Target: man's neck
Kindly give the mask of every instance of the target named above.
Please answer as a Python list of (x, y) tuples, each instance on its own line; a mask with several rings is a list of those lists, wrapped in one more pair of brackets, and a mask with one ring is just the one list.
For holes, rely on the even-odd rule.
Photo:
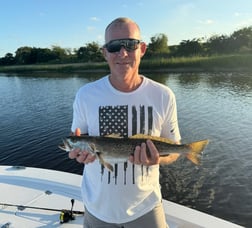
[(111, 75), (109, 76), (109, 80), (112, 86), (116, 89), (122, 92), (131, 92), (137, 89), (141, 84), (143, 80), (143, 78), (139, 75), (137, 73), (137, 75), (121, 77), (119, 77)]

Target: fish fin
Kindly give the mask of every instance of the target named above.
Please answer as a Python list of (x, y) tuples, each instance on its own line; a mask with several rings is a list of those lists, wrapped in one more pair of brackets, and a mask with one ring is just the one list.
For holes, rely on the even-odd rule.
[(167, 165), (171, 164), (177, 160), (180, 156), (182, 154), (178, 153), (173, 153), (168, 155), (162, 156), (162, 154), (159, 158), (159, 164), (162, 165)]
[(67, 150), (64, 144), (60, 144), (59, 146), (58, 144), (58, 148), (62, 150), (67, 151)]
[(101, 164), (105, 167), (110, 171), (113, 172), (114, 170), (113, 166), (109, 163), (104, 160), (101, 153), (100, 152), (96, 152), (96, 154)]
[(128, 138), (135, 139), (141, 139), (145, 140), (150, 139), (150, 140), (162, 142), (170, 144), (175, 144), (175, 142), (167, 138), (155, 136), (148, 135), (142, 134), (138, 134), (131, 136)]
[(90, 143), (89, 146), (91, 148), (92, 152), (97, 152), (96, 147), (94, 143)]
[(112, 133), (114, 134), (109, 134), (104, 136), (104, 137), (113, 138), (122, 138), (120, 134), (118, 133)]
[(201, 154), (204, 149), (209, 142), (209, 140), (203, 140), (195, 142), (194, 142), (190, 144), (188, 144), (188, 145), (190, 149), (189, 153), (185, 156), (193, 163), (197, 165), (201, 164), (200, 163)]
[(67, 141), (67, 140), (62, 139), (63, 143), (63, 144), (58, 145), (58, 148), (67, 152), (69, 152), (71, 149), (71, 147)]

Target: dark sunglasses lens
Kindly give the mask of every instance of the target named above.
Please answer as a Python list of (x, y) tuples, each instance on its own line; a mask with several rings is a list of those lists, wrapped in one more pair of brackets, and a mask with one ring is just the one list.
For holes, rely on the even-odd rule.
[(106, 45), (107, 50), (112, 53), (115, 52), (119, 52), (122, 46), (128, 51), (133, 51), (137, 49), (140, 42), (139, 40), (114, 40), (107, 44)]
[(121, 48), (121, 42), (119, 41), (113, 41), (109, 43), (106, 45), (107, 50), (112, 53), (115, 52), (119, 52)]
[(136, 40), (129, 40), (127, 41), (126, 42), (125, 49), (128, 51), (132, 51), (137, 49), (138, 45), (139, 42)]

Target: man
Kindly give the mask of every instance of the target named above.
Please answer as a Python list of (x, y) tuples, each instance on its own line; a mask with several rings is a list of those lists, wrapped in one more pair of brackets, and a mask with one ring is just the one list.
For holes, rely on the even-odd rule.
[[(71, 129), (73, 134), (78, 127), (82, 133), (94, 136), (103, 136), (111, 134), (120, 134), (123, 138), (140, 133), (149, 135), (166, 137), (176, 142), (180, 141), (175, 97), (172, 91), (167, 87), (151, 80), (139, 74), (139, 68), (140, 62), (146, 51), (146, 44), (141, 41), (140, 30), (135, 22), (127, 18), (117, 18), (108, 25), (105, 31), (105, 44), (103, 48), (103, 54), (110, 68), (110, 74), (94, 82), (84, 85), (77, 93), (73, 107), (73, 120)], [(84, 203), (86, 210), (84, 222), (84, 227), (115, 227), (134, 228), (138, 227), (153, 228), (163, 228), (167, 227), (161, 201), (162, 199), (159, 181), (159, 163), (170, 163), (176, 160), (178, 156), (169, 156), (165, 160), (161, 157), (152, 141), (148, 140), (135, 148), (134, 155), (130, 156), (128, 164), (116, 164), (116, 172), (112, 173), (102, 168), (97, 159), (85, 151), (74, 150), (69, 153), (69, 157), (85, 164), (85, 168), (83, 173), (82, 192)], [(150, 152), (150, 157), (146, 154), (147, 146)]]

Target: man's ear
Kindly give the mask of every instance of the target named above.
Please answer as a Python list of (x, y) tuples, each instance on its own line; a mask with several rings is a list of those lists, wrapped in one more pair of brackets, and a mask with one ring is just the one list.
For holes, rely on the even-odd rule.
[(145, 42), (142, 42), (140, 43), (141, 47), (140, 45), (141, 53), (141, 59), (143, 57), (147, 49), (147, 46)]
[(103, 49), (102, 47), (102, 53), (105, 59), (106, 61), (107, 59), (107, 52), (104, 47)]

